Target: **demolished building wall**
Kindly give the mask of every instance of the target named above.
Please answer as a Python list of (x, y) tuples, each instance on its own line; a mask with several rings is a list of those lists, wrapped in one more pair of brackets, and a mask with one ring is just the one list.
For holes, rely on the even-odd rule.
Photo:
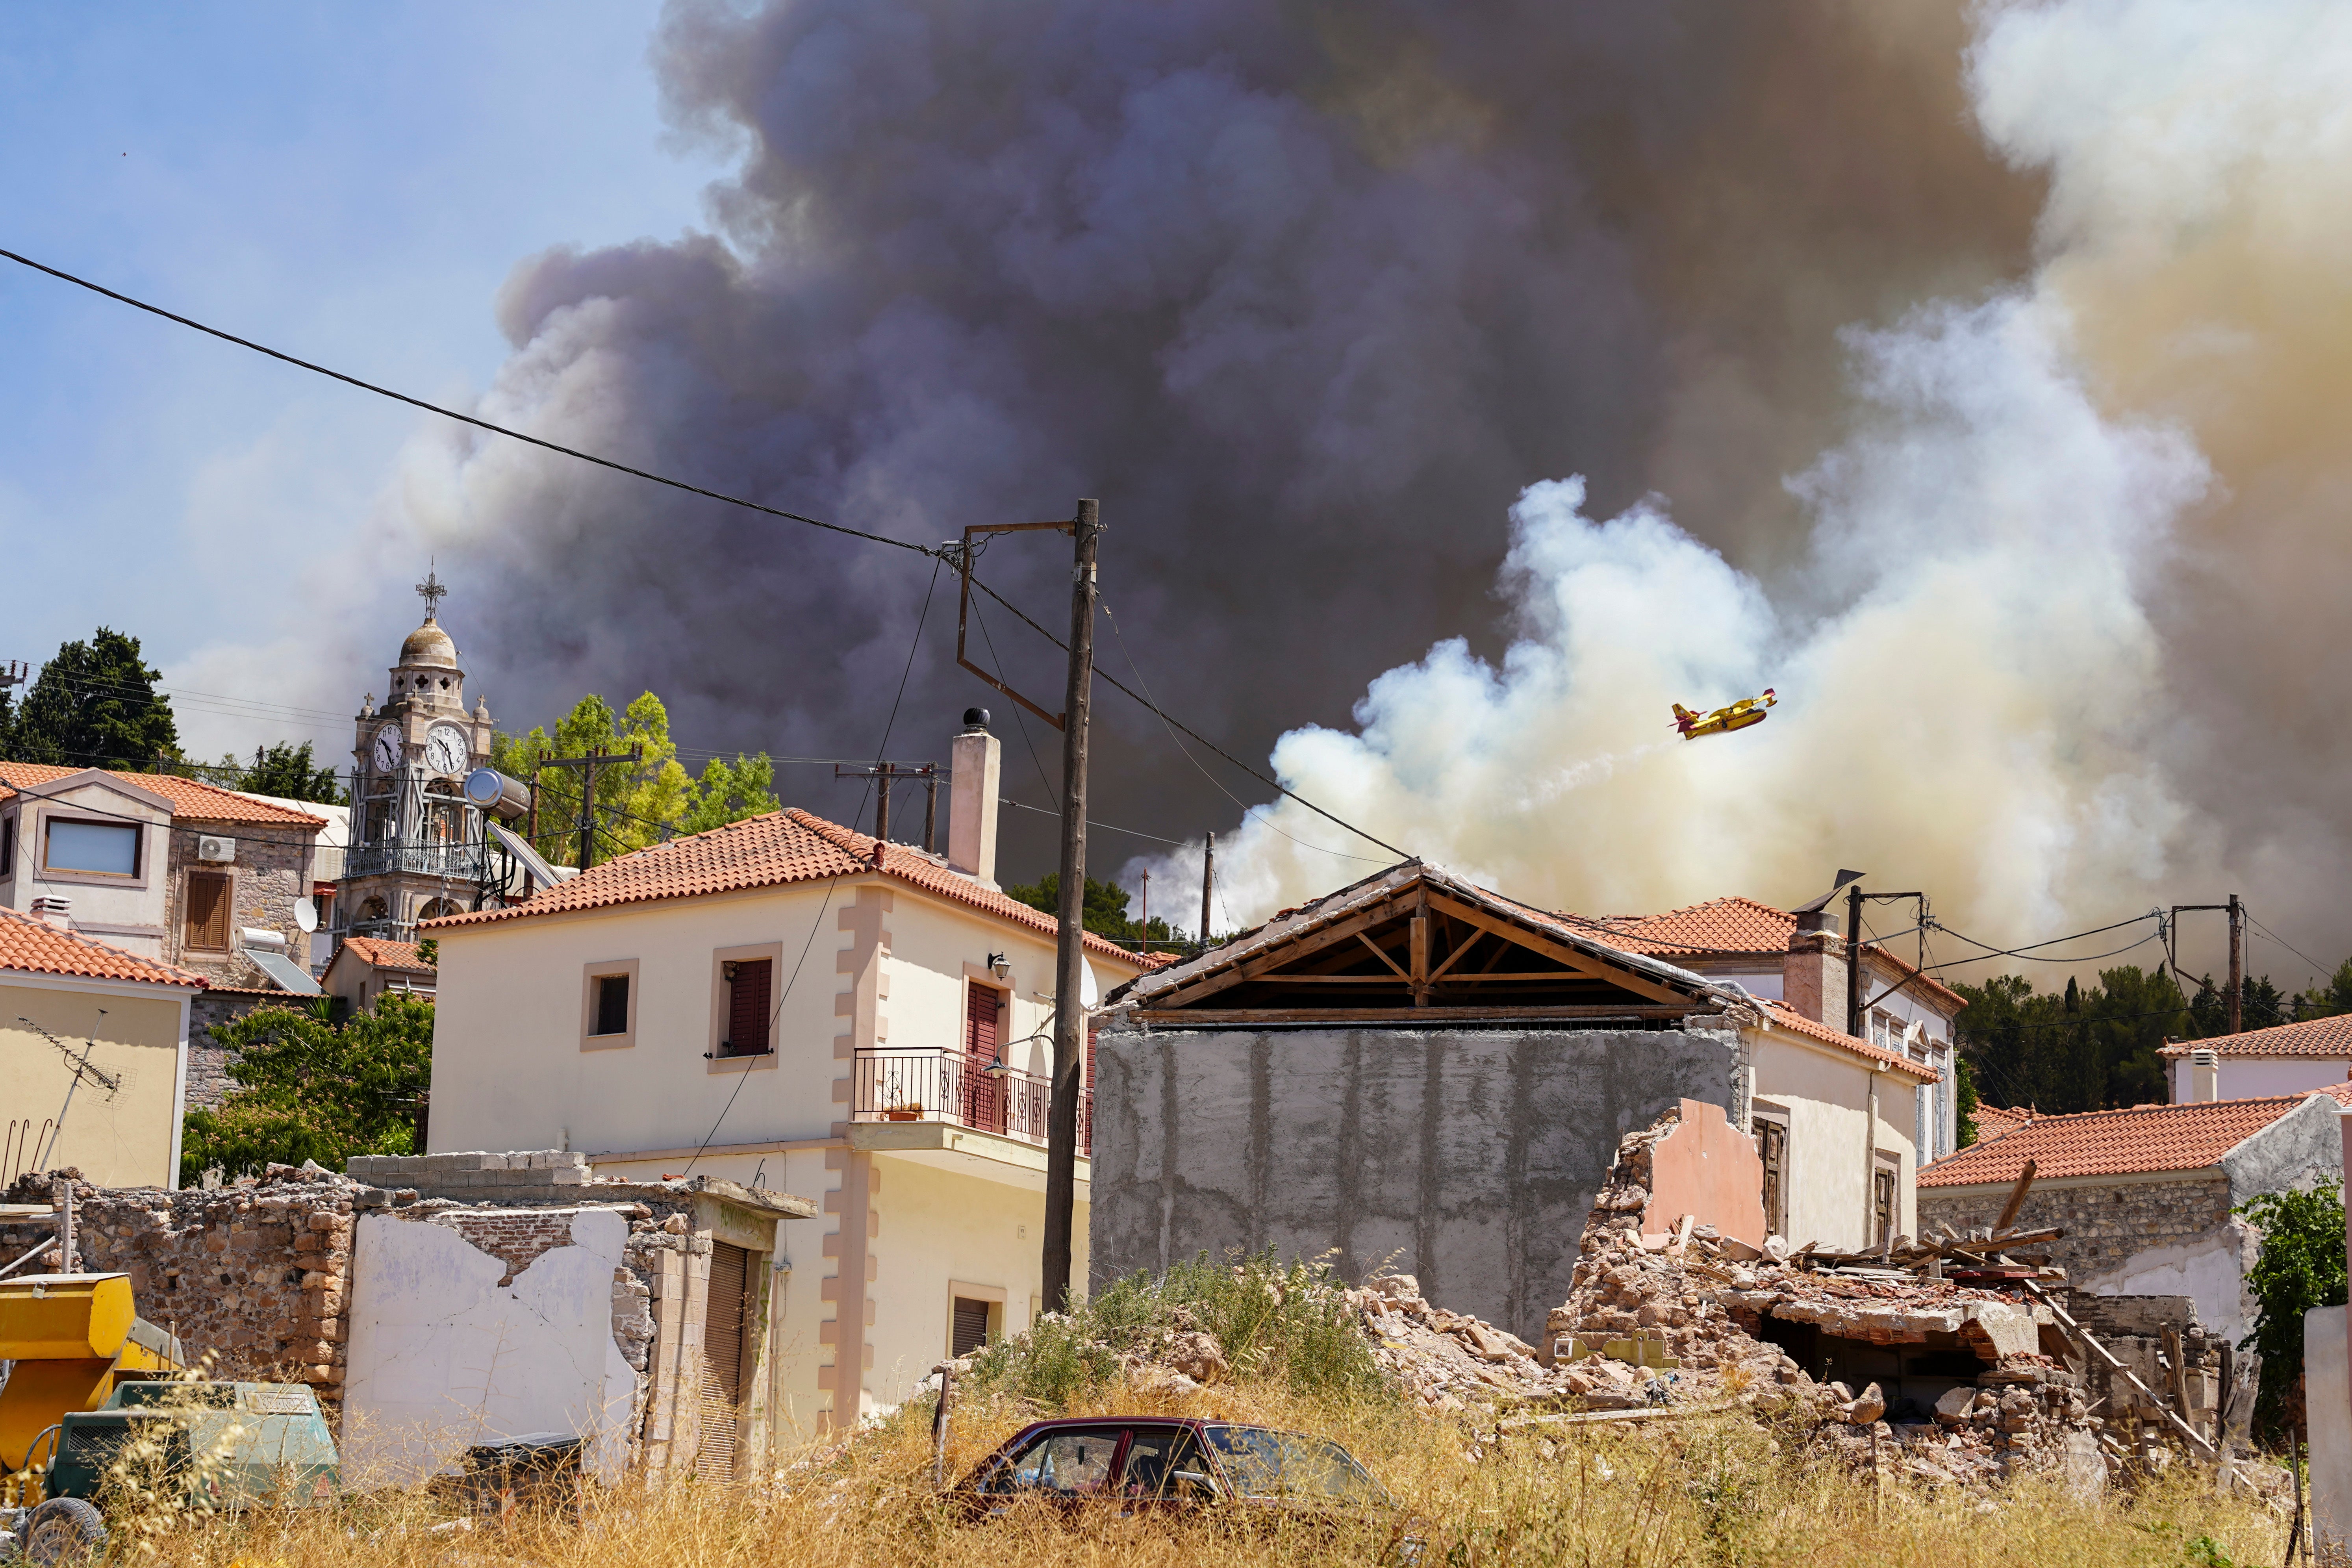
[(1122, 1274), (1238, 1248), (1315, 1257), (1332, 1251), (1342, 1277), (1361, 1278), (1388, 1264), (1411, 1272), (1431, 1297), (1532, 1340), (1568, 1290), (1586, 1216), (1623, 1135), (1685, 1099), (1734, 1109), (1744, 1047), (1736, 1033), (1675, 1028), (1137, 1028), (1115, 1023), (1099, 1036), (1090, 1196), (1092, 1278), (1097, 1288)]

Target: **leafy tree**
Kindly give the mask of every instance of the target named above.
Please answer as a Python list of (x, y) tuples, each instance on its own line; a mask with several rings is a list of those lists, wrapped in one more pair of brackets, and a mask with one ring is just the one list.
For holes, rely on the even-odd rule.
[[(2241, 1026), (2247, 1031), (2294, 1021), (2296, 1016), (2287, 998), (2267, 976), (2242, 976), (2241, 987)], [(2188, 1037), (2210, 1038), (2230, 1034), (2225, 995), (2209, 974), (2200, 981), (2199, 991), (2189, 1003), (2190, 1025)]]
[(708, 762), (697, 784), (698, 797), (675, 824), (678, 833), (701, 833), (735, 821), (782, 810), (782, 804), (774, 793), (774, 765), (765, 752), (748, 757), (739, 753), (733, 765), (716, 756)]
[[(709, 760), (698, 782), (677, 761), (664, 703), (648, 690), (618, 713), (598, 695), (584, 697), (550, 734), (539, 726), (520, 736), (494, 735), (489, 765), (530, 783), (537, 756), (572, 756), (643, 746), (643, 760), (598, 768), (596, 781), (597, 856), (600, 862), (681, 833), (700, 832), (782, 808), (774, 792), (774, 764), (765, 753)], [(533, 845), (553, 865), (576, 865), (583, 770), (554, 768), (538, 775), (538, 831)]]
[(296, 746), (282, 742), (256, 750), (250, 766), (235, 763), (234, 759), (225, 759), (235, 771), (234, 780), (222, 780), (226, 786), (250, 793), (299, 801), (347, 805), (348, 795), (339, 785), (333, 769), (315, 765), (312, 742), (306, 741)]
[(2071, 980), (2060, 993), (2042, 994), (2023, 976), (2005, 975), (1953, 985), (1970, 1004), (1958, 1021), (1959, 1043), (1979, 1086), (2000, 1104), (2036, 1107), (2047, 1113), (2068, 1113), (2165, 1100), (2167, 1094), (2163, 1064), (2157, 1053), (2167, 1037), (2189, 1032), (2190, 1012), (2166, 973), (2125, 966), (2101, 972), (2098, 984), (2086, 989)]
[(2294, 1012), (2297, 1016), (2307, 1018), (2338, 1016), (2352, 1012), (2352, 959), (2347, 959), (2336, 968), (2325, 985), (2315, 986), (2294, 998)]
[[(1153, 918), (1148, 931), (1127, 914), (1131, 896), (1115, 883), (1087, 878), (1086, 882), (1080, 922), (1085, 930), (1116, 941), (1171, 942), (1175, 939), (1165, 920)], [(1017, 900), (1053, 915), (1059, 915), (1058, 871), (1047, 872), (1035, 884), (1007, 886), (1004, 892)]]
[(15, 713), (7, 739), (13, 760), (75, 767), (94, 766), (123, 771), (147, 771), (179, 757), (176, 727), (169, 700), (154, 690), (161, 672), (142, 663), (139, 640), (101, 626), (89, 643), (68, 642), (42, 669)]
[(268, 1163), (299, 1164), (308, 1159), (339, 1171), (353, 1153), (411, 1153), (416, 1117), (429, 1086), (435, 1008), (431, 1000), (398, 991), (383, 993), (370, 1010), (332, 1024), (328, 998), (309, 1007), (267, 1006), (212, 1028), (213, 1037), (228, 1048), (239, 1088), (215, 1110), (194, 1110), (184, 1118), (182, 1184), (193, 1184), (206, 1167), (219, 1165), (233, 1173), (256, 1171)]
[(2311, 1191), (2261, 1194), (2231, 1211), (2250, 1221), (2261, 1233), (2259, 1256), (2247, 1277), (2247, 1287), (2259, 1304), (2253, 1332), (2241, 1342), (2241, 1348), (2254, 1348), (2262, 1357), (2262, 1381), (2258, 1402), (2258, 1424), (2268, 1432), (2286, 1424), (2286, 1404), (2303, 1371), (2305, 1313), (2315, 1308), (2345, 1304), (2347, 1298), (2346, 1221), (2340, 1184), (2328, 1183)]

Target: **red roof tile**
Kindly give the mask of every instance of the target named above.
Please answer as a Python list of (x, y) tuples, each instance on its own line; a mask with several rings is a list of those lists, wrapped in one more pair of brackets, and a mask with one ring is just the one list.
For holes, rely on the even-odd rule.
[[(153, 793), (170, 803), (174, 819), (285, 826), (318, 828), (326, 826), (325, 819), (180, 775), (100, 770), (124, 784)], [(47, 764), (0, 762), (0, 799), (11, 798), (20, 787), (35, 789), (86, 770)]]
[(127, 951), (58, 928), (24, 912), (0, 907), (0, 970), (103, 980), (138, 982), (200, 989), (207, 984), (199, 974), (135, 955)]
[(2352, 1059), (2352, 1014), (2287, 1024), (2206, 1039), (2180, 1041), (2165, 1046), (2158, 1054), (2167, 1058), (2183, 1058), (2199, 1049), (2211, 1049), (2223, 1057)]
[(1990, 1106), (1980, 1102), (1974, 1114), (1979, 1142), (1987, 1142), (2035, 1120), (2037, 1113), (2029, 1109), (2011, 1109)]
[[(449, 916), (420, 923), (420, 931), (450, 929), (566, 912), (874, 873), (874, 838), (796, 808), (788, 808), (641, 849), (589, 868), (509, 908)], [(951, 870), (920, 852), (894, 843), (885, 846), (882, 873), (1050, 937), (1059, 929), (1055, 918)], [(1089, 951), (1142, 969), (1137, 955), (1089, 931), (1084, 941)]]
[[(1712, 956), (1785, 955), (1796, 928), (1796, 915), (1743, 896), (1728, 896), (1650, 916), (1561, 917), (1589, 928), (1599, 940), (1622, 949), (1680, 963), (1702, 962)], [(1912, 988), (1925, 990), (1956, 1012), (1965, 1007), (1967, 1000), (1883, 947), (1869, 943), (1869, 953), (1907, 976), (1916, 976)]]
[(1939, 1079), (1939, 1072), (1904, 1056), (1813, 1021), (1783, 1001), (1770, 1000), (1763, 1005), (1773, 1024), (1903, 1071), (1922, 1082), (1935, 1082)]
[(426, 973), (435, 973), (435, 965), (424, 961), (417, 944), (356, 936), (344, 938), (342, 947), (350, 949), (357, 958), (375, 967)]
[(2305, 1102), (2307, 1094), (2283, 1097), (2137, 1107), (2133, 1109), (2061, 1116), (2036, 1116), (1994, 1140), (1976, 1143), (1919, 1171), (1916, 1183), (1923, 1188), (2015, 1182), (2028, 1159), (2035, 1161), (2038, 1178), (2135, 1174), (2204, 1169), (2213, 1165), (2232, 1148)]

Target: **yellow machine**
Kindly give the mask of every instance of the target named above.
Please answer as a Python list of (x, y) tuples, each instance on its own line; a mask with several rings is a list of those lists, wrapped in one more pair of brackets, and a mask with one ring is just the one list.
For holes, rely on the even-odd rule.
[[(0, 1281), (0, 1359), (13, 1363), (0, 1396), (0, 1489), (15, 1492), (26, 1486), (25, 1472), (45, 1460), (63, 1415), (95, 1410), (106, 1402), (119, 1382), (154, 1378), (183, 1369), (183, 1352), (177, 1338), (138, 1317), (128, 1274), (36, 1276)], [(32, 1499), (0, 1496), (0, 1505), (23, 1505)]]
[(1773, 689), (1767, 688), (1759, 697), (1744, 699), (1702, 715), (1685, 709), (1679, 703), (1673, 704), (1675, 725), (1685, 740), (1709, 734), (1730, 732), (1762, 722), (1769, 716), (1767, 710), (1778, 701)]

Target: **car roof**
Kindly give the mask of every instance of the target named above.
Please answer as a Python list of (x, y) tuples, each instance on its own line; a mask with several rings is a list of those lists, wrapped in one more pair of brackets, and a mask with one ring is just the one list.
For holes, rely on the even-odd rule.
[(1047, 1418), (1034, 1422), (1021, 1430), (1015, 1436), (1026, 1436), (1053, 1429), (1097, 1427), (1107, 1426), (1180, 1426), (1198, 1431), (1207, 1424), (1202, 1418), (1150, 1415), (1103, 1415), (1091, 1416)]

